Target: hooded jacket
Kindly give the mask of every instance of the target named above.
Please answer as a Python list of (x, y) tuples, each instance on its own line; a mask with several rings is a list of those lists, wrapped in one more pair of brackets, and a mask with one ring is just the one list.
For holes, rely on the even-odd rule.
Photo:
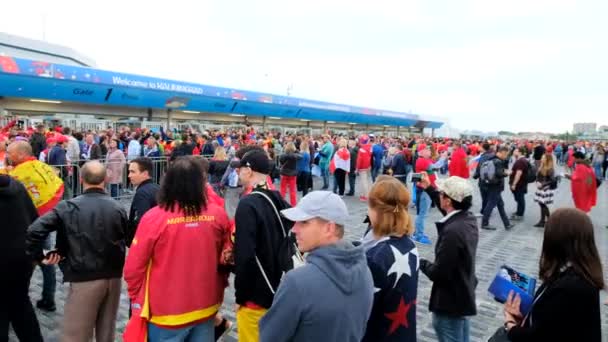
[(373, 303), (373, 282), (363, 248), (354, 246), (347, 242), (341, 241), (336, 244), (317, 248), (308, 254), (306, 265), (288, 272), (279, 287), (270, 310), (266, 313), (260, 322), (260, 342), (280, 342), (285, 341), (302, 342), (306, 341), (341, 342), (359, 342), (363, 338)]

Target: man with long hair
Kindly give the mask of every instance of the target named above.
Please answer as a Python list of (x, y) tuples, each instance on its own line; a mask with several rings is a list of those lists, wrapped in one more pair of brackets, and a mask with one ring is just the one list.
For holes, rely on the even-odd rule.
[(208, 201), (204, 171), (199, 162), (192, 156), (178, 158), (169, 168), (163, 179), (158, 195), (158, 206), (151, 209), (141, 219), (126, 262), (124, 275), (127, 283), (129, 296), (132, 302), (133, 315), (136, 319), (142, 317), (148, 321), (148, 332), (149, 342), (171, 339), (180, 340), (214, 341), (214, 319), (223, 301), (224, 289), (227, 284), (227, 274), (218, 272), (219, 258), (224, 240), (230, 237), (230, 229), (229, 220), (223, 208)]

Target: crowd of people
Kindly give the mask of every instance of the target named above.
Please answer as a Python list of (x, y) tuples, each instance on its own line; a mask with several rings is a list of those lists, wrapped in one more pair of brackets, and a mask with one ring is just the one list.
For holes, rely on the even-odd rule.
[[(496, 207), (505, 229), (509, 230), (526, 215), (526, 193), (531, 187), (541, 215), (536, 227), (545, 229), (539, 267), (542, 286), (537, 290), (532, 311), (522, 315), (519, 296), (510, 296), (504, 307), (505, 322), (495, 335), (512, 341), (601, 340), (599, 292), (606, 288), (589, 213), (597, 202), (597, 188), (606, 175), (607, 157), (603, 144), (520, 141), (483, 141), (326, 134), (316, 137), (296, 133), (284, 135), (247, 129), (224, 132), (174, 132), (121, 129), (98, 132), (75, 132), (68, 127), (21, 129), (9, 124), (0, 134), (0, 198), (0, 212), (9, 224), (2, 231), (0, 256), (9, 278), (1, 288), (0, 340), (7, 340), (9, 323), (21, 341), (43, 340), (27, 290), (34, 265), (42, 267), (45, 290), (36, 305), (42, 310), (54, 311), (55, 264), (59, 266), (69, 287), (61, 331), (62, 341), (114, 341), (122, 280), (126, 280), (131, 316), (123, 337), (125, 341), (214, 341), (233, 326), (220, 313), (230, 273), (235, 275), (236, 323), (240, 341), (415, 341), (419, 271), (433, 282), (429, 308), (438, 341), (470, 341), (470, 317), (477, 314), (475, 291), (477, 284), (475, 262), (480, 230), (496, 230), (489, 220)], [(356, 196), (368, 206), (368, 231), (356, 242), (344, 240), (350, 214), (342, 196)], [(433, 261), (420, 258), (416, 244), (433, 244), (424, 231), (432, 207), (441, 212)], [(574, 208), (549, 211), (561, 178), (570, 179)], [(230, 188), (242, 189), (233, 219), (227, 214), (223, 194)], [(507, 216), (502, 195), (506, 186), (512, 193), (518, 211)], [(129, 212), (116, 200), (129, 186), (135, 188)], [(473, 212), (473, 180), (477, 180), (482, 202), (480, 212)], [(321, 178), (321, 189), (313, 190), (313, 177)], [(158, 160), (167, 164), (160, 170)]]

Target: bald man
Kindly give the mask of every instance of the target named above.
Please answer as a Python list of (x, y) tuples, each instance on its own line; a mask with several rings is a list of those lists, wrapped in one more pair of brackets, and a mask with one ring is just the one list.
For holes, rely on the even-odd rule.
[(59, 264), (64, 276), (64, 281), (71, 283), (70, 290), (64, 309), (64, 324), (61, 341), (67, 342), (90, 341), (95, 332), (96, 341), (114, 341), (125, 253), (125, 234), (128, 220), (125, 210), (104, 191), (106, 174), (105, 166), (97, 161), (89, 161), (82, 167), (80, 175), (83, 186), (83, 194), (67, 201), (61, 201), (52, 211), (36, 220), (28, 229), (27, 246), (28, 253), (37, 261), (43, 260), (42, 243), (50, 232), (57, 231), (58, 239), (56, 255), (49, 261), (53, 264)]

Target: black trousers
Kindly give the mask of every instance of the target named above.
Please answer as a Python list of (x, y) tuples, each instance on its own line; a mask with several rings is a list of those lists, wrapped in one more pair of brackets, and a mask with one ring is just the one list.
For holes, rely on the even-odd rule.
[(40, 330), (39, 324), (29, 297), (29, 288), (30, 280), (33, 270), (33, 266), (31, 262), (28, 258), (24, 257), (16, 260), (1, 260), (0, 264), (3, 270), (3, 279), (0, 283), (0, 342), (8, 342), (9, 323), (12, 327), (20, 341), (43, 341)]
[(335, 179), (337, 183), (339, 191), (340, 196), (344, 195), (345, 191), (346, 171), (342, 169), (336, 169), (335, 172)]
[(349, 184), (349, 194), (354, 195), (355, 193), (356, 175), (356, 173), (355, 172), (351, 172), (348, 174)]
[(526, 205), (525, 196), (526, 194), (525, 190), (516, 189), (516, 191), (512, 191), (515, 200), (517, 204), (517, 208), (516, 215), (519, 216), (524, 216)]

